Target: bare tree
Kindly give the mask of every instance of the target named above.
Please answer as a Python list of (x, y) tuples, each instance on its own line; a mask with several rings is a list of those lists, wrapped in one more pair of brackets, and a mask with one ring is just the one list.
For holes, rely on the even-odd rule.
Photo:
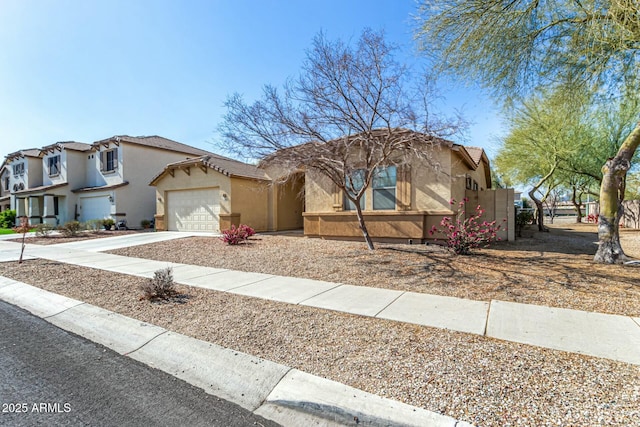
[(429, 113), (431, 80), (427, 77), (416, 87), (407, 67), (393, 59), (398, 48), (385, 42), (383, 33), (365, 29), (354, 46), (338, 41), (329, 41), (322, 32), (315, 37), (298, 77), (287, 82), (280, 93), (274, 86), (264, 86), (262, 99), (248, 105), (239, 94), (230, 95), (225, 104), (228, 110), (221, 127), (223, 138), (221, 148), (238, 155), (260, 160), (265, 166), (276, 166), (283, 171), (283, 180), (302, 170), (317, 172), (329, 178), (354, 205), (359, 225), (369, 249), (375, 248), (366, 227), (360, 201), (375, 175), (387, 166), (401, 164), (410, 156), (428, 158), (431, 146), (458, 131), (464, 123), (461, 118), (445, 119)]

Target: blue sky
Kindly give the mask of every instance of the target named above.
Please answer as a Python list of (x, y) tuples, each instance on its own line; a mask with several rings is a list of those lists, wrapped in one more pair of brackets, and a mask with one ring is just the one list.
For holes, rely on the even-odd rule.
[[(1, 0), (0, 8), (0, 157), (22, 148), (33, 148), (69, 140), (89, 143), (118, 134), (163, 136), (211, 151), (217, 128), (225, 111), (223, 104), (228, 95), (239, 91), (248, 102), (257, 99), (264, 84), (281, 85), (287, 77), (296, 75), (314, 36), (322, 29), (330, 39), (357, 39), (363, 28), (384, 29), (389, 40), (401, 46), (407, 62), (420, 64), (412, 38), (412, 16), (416, 11), (415, 0), (211, 0), (207, 1), (189, 0), (107, 0)], [(492, 156), (496, 150), (495, 137), (501, 134), (499, 111), (487, 96), (474, 89), (449, 82), (443, 84), (444, 112), (462, 108), (466, 118), (474, 123), (462, 143), (484, 147)]]

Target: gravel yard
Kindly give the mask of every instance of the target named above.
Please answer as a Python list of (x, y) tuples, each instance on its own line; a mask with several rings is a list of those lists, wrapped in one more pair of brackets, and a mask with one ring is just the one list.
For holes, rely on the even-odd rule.
[[(315, 279), (348, 284), (394, 289), (488, 301), (492, 299), (625, 315), (640, 316), (640, 267), (613, 265), (599, 265), (592, 262), (597, 240), (596, 226), (591, 224), (564, 224), (553, 227), (549, 233), (535, 233), (533, 237), (500, 243), (492, 249), (484, 249), (471, 256), (454, 256), (439, 246), (378, 244), (376, 251), (368, 251), (362, 242), (335, 241), (282, 235), (257, 235), (244, 245), (228, 246), (219, 239), (211, 237), (194, 237), (115, 250), (110, 253), (136, 257), (247, 271)], [(640, 230), (623, 230), (622, 235), (623, 246), (629, 255), (640, 258)]]
[[(455, 417), (482, 426), (529, 425), (631, 426), (640, 424), (640, 367), (612, 361), (495, 340), (473, 335), (346, 314), (194, 288), (178, 287), (187, 296), (182, 303), (150, 303), (139, 299), (139, 287), (145, 279), (42, 260), (33, 260), (22, 263), (0, 263), (0, 274), (185, 334), (275, 361), (374, 393)], [(256, 245), (239, 249), (250, 251), (260, 246)]]

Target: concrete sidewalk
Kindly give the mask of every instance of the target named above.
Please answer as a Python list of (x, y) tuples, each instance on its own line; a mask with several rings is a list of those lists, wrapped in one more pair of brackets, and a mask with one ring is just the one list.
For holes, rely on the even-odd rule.
[[(185, 237), (185, 233), (143, 233), (51, 246), (26, 245), (26, 257), (38, 258), (150, 278), (157, 269), (172, 267), (176, 283), (294, 304), (298, 304), (361, 315), (459, 331), (548, 348), (578, 353), (640, 365), (640, 318), (579, 311), (499, 301), (486, 302), (392, 290), (348, 285), (313, 280), (149, 260), (106, 254), (98, 251)], [(281, 365), (190, 338), (74, 300), (0, 276), (0, 299), (22, 307), (69, 331), (79, 334), (169, 373), (285, 425), (316, 423), (320, 425), (352, 424), (355, 415), (365, 425), (399, 425), (467, 426), (464, 422), (373, 395)], [(0, 262), (18, 259), (20, 243), (0, 241)]]
[(372, 394), (283, 365), (183, 335), (76, 300), (56, 294), (0, 276), (0, 299), (23, 308), (61, 328), (108, 347), (121, 354), (168, 373), (223, 399), (233, 402), (257, 414), (286, 426), (310, 425), (327, 426), (352, 425), (382, 426), (391, 425), (447, 427), (472, 427), (468, 423), (455, 420), (450, 417)]
[[(354, 314), (458, 331), (553, 349), (577, 353), (640, 365), (640, 318), (498, 301), (487, 302), (410, 292), (324, 282), (315, 280), (238, 271), (134, 258), (97, 252), (126, 245), (133, 245), (184, 237), (183, 233), (164, 233), (145, 233), (52, 246), (27, 245), (25, 253), (28, 257), (41, 258), (82, 266), (150, 278), (156, 270), (171, 266), (176, 283), (287, 303), (304, 305)], [(18, 244), (0, 241), (0, 261), (15, 259)]]

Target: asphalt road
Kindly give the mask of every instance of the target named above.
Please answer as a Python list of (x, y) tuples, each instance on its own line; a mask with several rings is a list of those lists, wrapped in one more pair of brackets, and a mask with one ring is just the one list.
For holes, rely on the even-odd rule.
[(118, 354), (100, 345), (60, 329), (16, 307), (0, 301), (0, 425), (21, 426), (146, 426), (277, 426), (277, 424), (260, 417), (234, 404), (207, 394), (203, 391), (165, 373)]

